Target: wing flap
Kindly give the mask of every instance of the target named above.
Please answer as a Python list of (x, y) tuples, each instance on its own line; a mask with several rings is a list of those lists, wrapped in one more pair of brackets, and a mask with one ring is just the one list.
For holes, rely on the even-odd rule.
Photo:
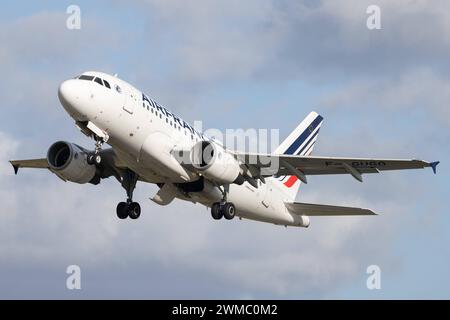
[(293, 202), (291, 203), (284, 203), (289, 212), (295, 214), (299, 215), (312, 216), (345, 216), (368, 215), (376, 215), (376, 213), (368, 209), (354, 207), (350, 207), (327, 205), (316, 204), (304, 203)]

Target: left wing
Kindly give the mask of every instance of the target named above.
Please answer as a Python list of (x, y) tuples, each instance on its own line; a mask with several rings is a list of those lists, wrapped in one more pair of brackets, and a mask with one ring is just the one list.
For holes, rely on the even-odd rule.
[(313, 175), (344, 174), (351, 174), (357, 180), (362, 182), (362, 174), (367, 173), (378, 173), (385, 170), (419, 169), (427, 167), (431, 167), (436, 174), (436, 168), (439, 162), (428, 162), (421, 160), (389, 159), (359, 158), (319, 157), (280, 154), (280, 155), (249, 154), (235, 153), (236, 158), (247, 166), (251, 166), (260, 171), (261, 176), (265, 177), (272, 176), (292, 175), (296, 176), (302, 181), (306, 183), (306, 175)]
[(49, 169), (49, 165), (47, 159), (45, 158), (41, 158), (39, 159), (20, 160), (16, 160), (10, 161), (10, 162), (14, 169), (16, 175), (18, 172), (19, 168), (36, 168)]

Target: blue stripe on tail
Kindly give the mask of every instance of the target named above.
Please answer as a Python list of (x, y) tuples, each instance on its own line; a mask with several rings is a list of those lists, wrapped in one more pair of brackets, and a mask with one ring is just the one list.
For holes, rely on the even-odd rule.
[[(291, 145), (284, 153), (285, 154), (294, 154), (294, 153), (305, 141), (317, 127), (322, 122), (323, 118), (322, 116), (318, 115), (308, 128), (305, 129), (305, 130)], [(303, 150), (309, 143), (314, 137), (312, 137), (308, 142), (302, 149), (300, 152), (304, 151)], [(314, 136), (316, 135), (318, 131), (314, 134)]]

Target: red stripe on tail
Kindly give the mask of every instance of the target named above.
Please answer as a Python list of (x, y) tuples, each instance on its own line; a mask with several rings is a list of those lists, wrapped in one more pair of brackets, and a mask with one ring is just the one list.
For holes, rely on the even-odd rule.
[(291, 187), (297, 182), (298, 178), (295, 176), (290, 176), (288, 180), (284, 183), (285, 186), (289, 188)]

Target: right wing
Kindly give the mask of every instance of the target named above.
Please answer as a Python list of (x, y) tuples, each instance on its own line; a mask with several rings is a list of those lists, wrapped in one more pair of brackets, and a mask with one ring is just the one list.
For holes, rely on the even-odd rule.
[(337, 206), (327, 205), (314, 204), (293, 202), (284, 203), (289, 212), (294, 214), (308, 216), (344, 216), (367, 215), (375, 215), (377, 214), (368, 209), (352, 207)]
[(290, 175), (296, 176), (305, 183), (306, 181), (306, 175), (350, 174), (356, 179), (362, 182), (362, 174), (367, 173), (377, 173), (381, 171), (388, 170), (419, 169), (427, 167), (431, 167), (436, 174), (436, 168), (439, 162), (428, 162), (420, 160), (398, 159), (357, 158), (328, 157), (314, 156), (308, 156), (277, 154), (248, 154), (235, 152), (235, 157), (248, 166), (252, 166), (261, 171), (261, 176), (269, 176), (273, 175), (277, 176)]

